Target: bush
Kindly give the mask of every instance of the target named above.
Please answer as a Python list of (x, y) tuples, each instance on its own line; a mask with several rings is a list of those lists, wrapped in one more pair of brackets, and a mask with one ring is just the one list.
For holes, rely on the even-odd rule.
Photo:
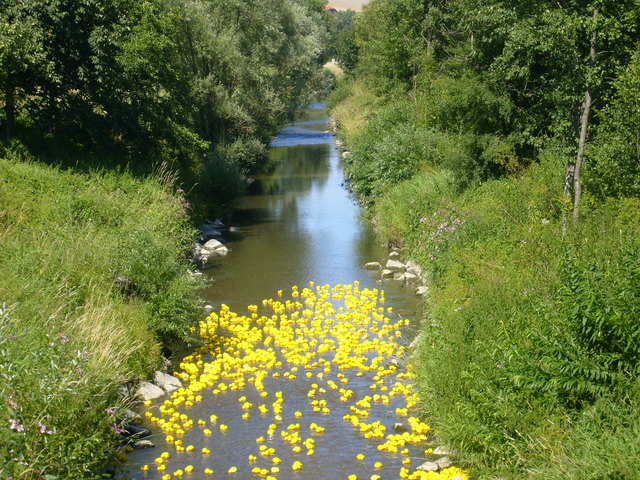
[[(536, 469), (540, 460), (535, 450), (541, 444), (555, 451), (565, 443), (571, 425), (603, 397), (618, 405), (637, 379), (640, 345), (635, 341), (637, 330), (635, 309), (640, 300), (638, 287), (640, 223), (635, 218), (640, 206), (636, 201), (617, 202), (591, 211), (578, 229), (567, 230), (560, 213), (562, 204), (553, 194), (560, 186), (545, 182), (546, 172), (557, 170), (543, 164), (520, 179), (488, 182), (441, 209), (434, 224), (424, 223), (423, 239), (443, 238), (440, 249), (432, 248), (430, 257), (421, 257), (425, 266), (432, 274), (428, 320), (425, 324), (426, 339), (419, 353), (418, 375), (425, 412), (443, 440), (463, 452), (466, 459), (487, 469)], [(436, 233), (454, 212), (469, 212), (458, 229)]]

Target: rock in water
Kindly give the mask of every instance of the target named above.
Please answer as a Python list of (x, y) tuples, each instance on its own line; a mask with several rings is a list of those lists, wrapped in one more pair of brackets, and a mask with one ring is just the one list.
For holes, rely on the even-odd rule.
[(154, 380), (157, 385), (158, 386), (163, 389), (166, 393), (170, 393), (182, 387), (181, 381), (177, 378), (171, 375), (161, 372), (155, 372)]
[(443, 446), (439, 446), (435, 448), (432, 453), (434, 455), (441, 455), (446, 456), (451, 455), (451, 451), (447, 448)]
[(425, 286), (418, 286), (416, 289), (416, 295), (421, 296), (425, 295), (428, 291), (428, 288)]
[(129, 423), (136, 425), (140, 425), (142, 422), (142, 417), (137, 413), (129, 409), (124, 409), (122, 412), (122, 416), (128, 424)]
[(366, 269), (381, 269), (382, 267), (380, 263), (378, 262), (369, 262), (364, 265), (365, 270)]
[(133, 448), (139, 449), (154, 448), (155, 444), (148, 440), (139, 440), (132, 444)]
[(391, 259), (389, 259), (385, 265), (385, 269), (390, 270), (394, 272), (405, 272), (406, 268), (406, 266), (402, 263), (398, 261)]
[(161, 388), (149, 382), (141, 382), (141, 383), (137, 392), (136, 395), (144, 400), (154, 400), (161, 397), (165, 395), (165, 391)]
[(410, 260), (406, 262), (407, 270), (407, 271), (412, 273), (418, 276), (422, 276), (422, 270), (420, 266), (416, 263)]
[(397, 422), (393, 424), (393, 430), (401, 433), (407, 431), (407, 427), (403, 423)]
[(438, 471), (439, 467), (437, 463), (428, 461), (426, 462), (425, 462), (417, 468), (417, 470), (424, 471)]
[(419, 278), (418, 276), (411, 272), (407, 271), (404, 275), (406, 281), (412, 282), (416, 282)]
[(397, 281), (405, 281), (405, 275), (401, 272), (395, 272), (393, 276), (393, 279)]

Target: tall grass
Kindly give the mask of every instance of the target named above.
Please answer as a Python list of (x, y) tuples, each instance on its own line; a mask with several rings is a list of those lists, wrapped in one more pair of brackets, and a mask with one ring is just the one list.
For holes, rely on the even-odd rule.
[[(125, 381), (148, 376), (159, 363), (161, 343), (189, 339), (189, 329), (196, 317), (198, 285), (185, 258), (194, 233), (187, 220), (189, 204), (166, 170), (153, 177), (136, 178), (125, 172), (103, 171), (78, 173), (43, 165), (12, 154), (0, 161), (0, 302), (3, 306), (0, 320), (0, 477), (5, 478), (93, 478), (112, 454), (117, 435), (116, 416), (110, 412), (121, 405), (117, 390)], [(114, 280), (122, 275), (136, 284), (129, 292), (122, 291)]]

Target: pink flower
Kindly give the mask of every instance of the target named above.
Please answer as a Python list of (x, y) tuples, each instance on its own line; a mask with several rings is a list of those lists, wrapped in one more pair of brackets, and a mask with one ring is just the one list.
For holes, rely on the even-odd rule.
[(22, 425), (20, 420), (18, 419), (9, 419), (10, 424), (10, 428), (18, 432), (23, 432), (26, 430), (25, 429), (24, 425)]
[(127, 433), (125, 429), (121, 428), (118, 424), (114, 422), (111, 428), (118, 434), (120, 434)]
[(38, 422), (38, 424), (40, 431), (41, 434), (45, 434), (50, 435), (53, 433), (52, 430), (48, 430), (46, 426), (40, 422)]

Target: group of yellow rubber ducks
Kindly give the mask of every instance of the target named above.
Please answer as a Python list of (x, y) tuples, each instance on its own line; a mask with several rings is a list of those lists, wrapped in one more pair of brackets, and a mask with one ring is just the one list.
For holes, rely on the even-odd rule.
[[(392, 307), (384, 308), (384, 291), (360, 288), (359, 283), (316, 286), (312, 281), (307, 288), (292, 287), (291, 299), (283, 300), (283, 291), (278, 291), (278, 299), (262, 300), (262, 308), (251, 304), (246, 315), (239, 315), (223, 304), (219, 313), (212, 313), (194, 330), (203, 340), (203, 346), (180, 362), (180, 372), (176, 372), (186, 386), (177, 390), (161, 405), (145, 404), (150, 408), (144, 415), (164, 432), (167, 449), (156, 458), (154, 464), (140, 467), (151, 478), (229, 478), (245, 472), (262, 479), (295, 478), (305, 467), (302, 455), (313, 456), (326, 428), (321, 420), (333, 410), (347, 411), (342, 418), (353, 426), (353, 430), (376, 445), (379, 456), (368, 468), (371, 472), (365, 476), (344, 471), (344, 480), (378, 480), (396, 478), (414, 480), (438, 480), (467, 479), (465, 472), (455, 466), (436, 472), (414, 470), (423, 461), (415, 460), (416, 452), (432, 453), (424, 447), (430, 427), (409, 413), (416, 407), (417, 397), (413, 392), (411, 365), (401, 368), (395, 359), (402, 357), (405, 349), (398, 341), (408, 320), (391, 320)], [(254, 415), (273, 419), (264, 433), (247, 445), (247, 462), (215, 470), (210, 467), (196, 469), (191, 464), (169, 469), (170, 464), (178, 463), (181, 452), (194, 452), (195, 446), (184, 442), (185, 433), (198, 429), (204, 437), (226, 433), (229, 428), (214, 413), (207, 418), (191, 419), (188, 414), (191, 407), (202, 402), (205, 395), (225, 395), (231, 392), (248, 392), (238, 397), (238, 416), (247, 421)], [(307, 414), (298, 409), (285, 421), (284, 391), (267, 391), (265, 382), (270, 385), (274, 378), (304, 383), (309, 409)], [(391, 432), (381, 419), (368, 422), (373, 406), (384, 406), (396, 415), (384, 419), (387, 424), (403, 419), (403, 431)], [(387, 473), (383, 460), (391, 455), (402, 459), (399, 470)], [(362, 389), (349, 388), (356, 378), (360, 388), (365, 380), (369, 393), (362, 396)], [(353, 461), (361, 467), (366, 461), (366, 455), (358, 452)], [(291, 451), (276, 452), (276, 437)], [(217, 453), (203, 446), (200, 453), (205, 457)], [(308, 416), (318, 417), (307, 424)]]

